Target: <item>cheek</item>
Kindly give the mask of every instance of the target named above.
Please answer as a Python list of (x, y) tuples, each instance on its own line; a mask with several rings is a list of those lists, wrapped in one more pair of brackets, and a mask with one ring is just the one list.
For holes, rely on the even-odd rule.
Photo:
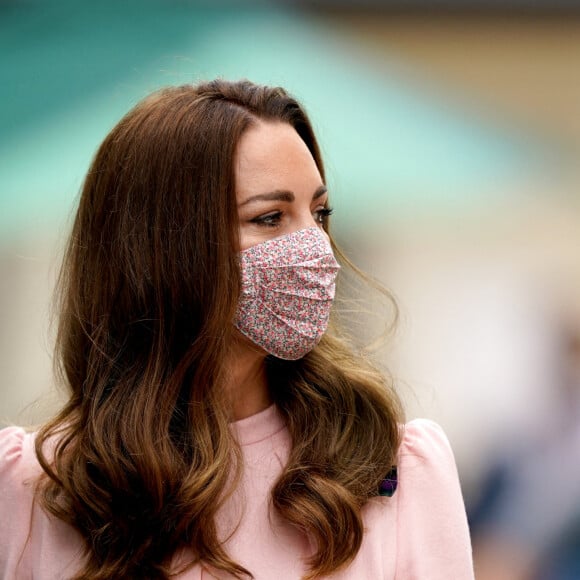
[(248, 226), (239, 226), (239, 250), (243, 251), (251, 247), (268, 239), (269, 238), (262, 233), (254, 230), (256, 229)]

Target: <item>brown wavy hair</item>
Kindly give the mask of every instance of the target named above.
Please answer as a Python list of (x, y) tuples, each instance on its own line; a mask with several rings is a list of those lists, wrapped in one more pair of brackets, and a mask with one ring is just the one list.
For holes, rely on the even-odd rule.
[[(115, 578), (165, 579), (175, 573), (171, 562), (176, 553), (188, 547), (200, 564), (242, 578), (252, 573), (229, 557), (216, 534), (215, 515), (241, 474), (240, 450), (228, 427), (230, 413), (221, 386), (240, 286), (234, 163), (239, 138), (257, 119), (283, 121), (294, 127), (309, 149), (324, 179), (323, 163), (311, 125), (302, 107), (281, 88), (218, 80), (206, 83), (163, 89), (144, 99), (113, 128), (98, 150), (85, 181), (57, 287), (59, 321), (55, 357), (57, 368), (71, 395), (61, 412), (38, 431), (35, 452), (44, 471), (36, 490), (43, 509), (77, 529), (85, 542), (86, 556), (76, 578), (104, 579)], [(289, 461), (272, 491), (272, 507), (311, 538), (317, 548), (309, 561), (308, 579), (328, 574), (348, 564), (359, 550), (364, 532), (360, 511), (396, 460), (401, 414), (398, 399), (381, 374), (348, 347), (335, 328), (330, 328), (319, 345), (301, 360), (289, 362), (267, 357), (271, 395), (286, 420), (293, 442)], [(338, 257), (348, 265), (348, 261), (334, 245)]]

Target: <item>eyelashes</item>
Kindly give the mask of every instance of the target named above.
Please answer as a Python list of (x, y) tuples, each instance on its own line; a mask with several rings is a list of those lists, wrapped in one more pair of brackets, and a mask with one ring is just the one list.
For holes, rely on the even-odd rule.
[[(283, 215), (283, 211), (274, 211), (251, 219), (250, 222), (261, 226), (274, 228), (280, 225)], [(313, 214), (315, 221), (319, 224), (324, 224), (327, 219), (335, 211), (331, 208), (319, 208)]]
[(270, 227), (275, 227), (279, 225), (282, 216), (282, 212), (278, 211), (256, 217), (250, 220), (250, 222), (261, 226)]
[(317, 217), (316, 221), (320, 223), (324, 223), (324, 222), (329, 216), (333, 214), (334, 210), (333, 208), (326, 208), (326, 207), (320, 209), (316, 211)]

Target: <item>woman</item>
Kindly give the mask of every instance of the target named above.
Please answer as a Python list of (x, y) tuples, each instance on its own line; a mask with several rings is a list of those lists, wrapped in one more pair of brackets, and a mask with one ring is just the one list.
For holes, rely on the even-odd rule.
[(147, 97), (121, 120), (101, 145), (87, 176), (60, 277), (60, 320), (56, 355), (71, 396), (63, 410), (34, 435), (12, 427), (0, 432), (0, 572), (3, 578), (227, 578), (290, 579), (323, 577), (363, 579), (465, 579), (473, 577), (468, 530), (453, 457), (443, 432), (429, 421), (415, 421), (402, 428), (399, 403), (378, 372), (348, 348), (336, 329), (327, 327), (338, 266), (335, 255), (348, 264), (328, 236), (329, 203), (320, 152), (306, 113), (283, 89), (220, 81), (166, 89)]

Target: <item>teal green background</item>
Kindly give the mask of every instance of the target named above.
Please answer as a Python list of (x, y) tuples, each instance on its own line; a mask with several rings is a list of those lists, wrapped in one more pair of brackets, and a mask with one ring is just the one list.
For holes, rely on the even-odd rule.
[(102, 139), (121, 116), (142, 97), (161, 86), (222, 76), (233, 79), (247, 77), (257, 82), (283, 85), (297, 96), (311, 114), (325, 155), (337, 221), (355, 228), (387, 220), (405, 211), (455, 211), (490, 202), (490, 196), (507, 196), (508, 186), (538, 170), (553, 153), (545, 145), (513, 129), (475, 116), (468, 103), (459, 96), (421, 82), (404, 63), (386, 55), (372, 55), (342, 37), (319, 17), (266, 5), (203, 7), (190, 2), (104, 1), (96, 3), (66, 1), (46, 3), (32, 1), (0, 5), (0, 233), (3, 237), (60, 228), (67, 222), (91, 157)]

